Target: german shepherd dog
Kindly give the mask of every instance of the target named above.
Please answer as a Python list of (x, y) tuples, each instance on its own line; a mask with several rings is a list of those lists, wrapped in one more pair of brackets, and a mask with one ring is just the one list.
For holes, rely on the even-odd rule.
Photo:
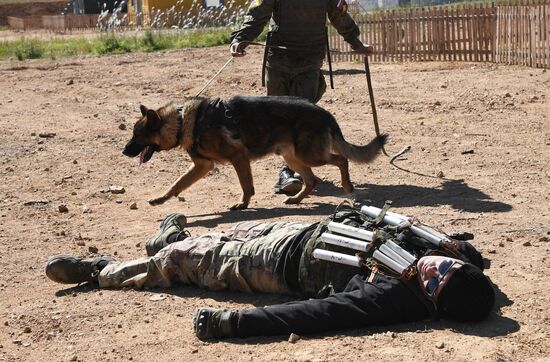
[(348, 169), (348, 160), (366, 164), (375, 158), (386, 141), (386, 134), (375, 138), (366, 146), (357, 146), (346, 142), (334, 117), (327, 111), (301, 98), (265, 96), (261, 97), (235, 96), (226, 101), (215, 98), (194, 97), (185, 99), (183, 108), (178, 108), (173, 102), (155, 111), (141, 105), (142, 116), (135, 124), (132, 137), (125, 147), (123, 154), (130, 157), (140, 156), (140, 164), (149, 161), (155, 152), (181, 147), (187, 151), (194, 163), (189, 170), (174, 183), (165, 194), (148, 202), (152, 205), (159, 205), (176, 196), (207, 174), (218, 163), (231, 163), (236, 170), (242, 190), (242, 199), (230, 209), (246, 209), (254, 192), (250, 161), (274, 153), (280, 155), (288, 165), (302, 176), (305, 185), (296, 195), (285, 199), (286, 204), (297, 204), (314, 189), (317, 181), (311, 168), (329, 164), (337, 166), (340, 170), (343, 189), (349, 193), (353, 191)]

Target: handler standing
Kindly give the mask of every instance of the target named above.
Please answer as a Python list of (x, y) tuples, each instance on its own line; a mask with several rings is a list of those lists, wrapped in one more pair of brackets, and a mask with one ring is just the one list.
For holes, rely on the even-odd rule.
[[(249, 9), (242, 28), (232, 33), (231, 54), (236, 57), (245, 56), (246, 41), (253, 41), (261, 32), (271, 18), (266, 51), (266, 77), (267, 95), (280, 96), (297, 96), (305, 98), (314, 103), (320, 100), (326, 89), (326, 83), (320, 70), (326, 53), (327, 26), (326, 22), (327, 14), (331, 23), (355, 51), (366, 56), (372, 53), (372, 47), (361, 42), (359, 38), (360, 31), (357, 25), (347, 12), (346, 0), (254, 0)], [(301, 189), (302, 183), (286, 165), (279, 171), (279, 179), (275, 186), (275, 193), (296, 193)]]

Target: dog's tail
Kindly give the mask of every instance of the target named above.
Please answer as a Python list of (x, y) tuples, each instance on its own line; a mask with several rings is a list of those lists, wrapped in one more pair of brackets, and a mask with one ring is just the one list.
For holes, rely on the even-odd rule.
[(384, 133), (376, 137), (367, 144), (363, 146), (359, 146), (348, 143), (344, 138), (340, 130), (339, 129), (332, 132), (333, 142), (334, 148), (339, 154), (352, 161), (360, 163), (367, 163), (375, 159), (386, 142), (388, 138), (388, 134)]

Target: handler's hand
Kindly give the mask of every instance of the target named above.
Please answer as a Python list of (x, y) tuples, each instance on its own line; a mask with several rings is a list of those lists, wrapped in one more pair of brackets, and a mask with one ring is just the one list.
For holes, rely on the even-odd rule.
[(361, 45), (355, 48), (354, 51), (355, 52), (362, 55), (366, 57), (367, 56), (372, 55), (374, 52), (374, 50), (372, 46), (367, 44), (362, 44), (361, 42)]
[(245, 52), (244, 48), (241, 43), (235, 42), (237, 43), (232, 43), (230, 47), (231, 55), (234, 57), (242, 57), (246, 55), (246, 50)]

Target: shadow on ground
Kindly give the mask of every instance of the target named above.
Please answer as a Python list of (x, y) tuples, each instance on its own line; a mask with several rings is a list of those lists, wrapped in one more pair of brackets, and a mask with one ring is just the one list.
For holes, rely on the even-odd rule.
[(222, 224), (253, 220), (262, 220), (275, 218), (283, 216), (325, 216), (331, 214), (337, 205), (329, 203), (311, 202), (317, 198), (327, 196), (353, 199), (364, 204), (371, 204), (379, 207), (383, 207), (385, 200), (393, 200), (393, 207), (438, 206), (449, 205), (452, 209), (476, 213), (507, 212), (512, 210), (512, 206), (503, 202), (492, 200), (490, 196), (478, 189), (471, 187), (462, 180), (445, 180), (437, 188), (412, 185), (388, 185), (366, 184), (357, 185), (353, 194), (345, 194), (341, 187), (328, 182), (321, 182), (309, 198), (305, 199), (305, 203), (298, 205), (283, 205), (279, 207), (269, 209), (265, 208), (254, 208), (238, 211), (225, 211), (203, 214), (185, 215), (191, 220), (188, 224), (189, 227), (199, 226), (212, 228)]
[(384, 185), (368, 184), (358, 185), (355, 192), (357, 201), (364, 203), (371, 203), (376, 206), (383, 205), (385, 200), (393, 200), (393, 207), (438, 206), (447, 205), (456, 210), (480, 213), (507, 212), (512, 210), (512, 206), (502, 202), (494, 200), (488, 195), (480, 190), (469, 186), (464, 180), (444, 180), (440, 186), (434, 188), (411, 185)]

